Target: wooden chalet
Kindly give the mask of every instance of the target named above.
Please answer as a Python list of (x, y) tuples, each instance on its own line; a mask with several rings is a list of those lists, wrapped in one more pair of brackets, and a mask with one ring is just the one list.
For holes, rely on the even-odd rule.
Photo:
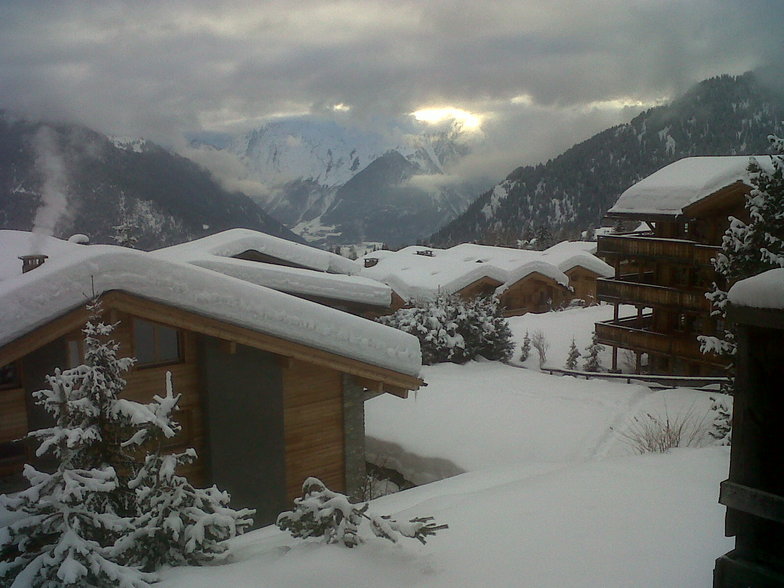
[[(615, 277), (597, 280), (597, 298), (615, 306), (613, 320), (595, 324), (600, 343), (613, 347), (612, 369), (617, 369), (618, 348), (633, 350), (637, 359), (637, 372), (641, 371), (643, 354), (648, 356), (647, 370), (651, 373), (693, 375), (722, 374), (725, 367), (719, 357), (700, 353), (698, 334), (712, 335), (721, 327), (710, 315), (711, 308), (705, 294), (717, 278), (710, 260), (717, 254), (730, 215), (745, 220), (745, 197), (751, 189), (748, 171), (749, 157), (698, 157), (683, 159), (660, 170), (627, 190), (607, 214), (610, 219), (644, 221), (652, 229), (647, 232), (599, 237), (597, 254), (614, 267)], [(619, 305), (633, 305), (637, 310), (632, 316), (620, 317)], [(765, 157), (758, 157), (759, 162), (764, 164)]]
[(101, 296), (105, 318), (119, 324), (113, 336), (120, 344), (120, 355), (136, 357), (137, 363), (127, 377), (126, 397), (143, 402), (164, 391), (165, 372), (172, 372), (175, 393), (182, 394), (177, 418), (184, 428), (171, 448), (194, 447), (201, 458), (185, 473), (198, 485), (216, 484), (231, 493), (233, 506), (257, 508), (256, 523), (268, 523), (300, 493), (303, 479), (316, 475), (332, 489), (356, 495), (364, 480), (364, 399), (368, 393), (388, 392), (402, 397), (422, 383), (418, 376), (420, 360), (418, 342), (406, 334), (351, 315), (189, 265), (166, 261), (149, 254), (105, 246), (88, 246), (81, 255), (56, 256), (29, 273), (0, 281), (0, 488), (9, 492), (22, 482), (19, 474), (25, 462), (47, 467), (46, 461), (36, 460), (30, 442), (16, 442), (29, 431), (50, 425), (50, 417), (32, 402), (31, 392), (45, 386), (45, 374), (81, 363), (83, 325), (86, 319), (83, 293), (92, 283)]
[(777, 269), (740, 282), (730, 290), (727, 318), (735, 323), (737, 338), (736, 377), (732, 426), (732, 442), (729, 478), (721, 484), (719, 502), (727, 507), (725, 534), (735, 538), (735, 548), (715, 561), (713, 587), (718, 588), (738, 588), (752, 586), (762, 588), (784, 586), (784, 471), (781, 466), (784, 461), (784, 432), (779, 419), (784, 410), (784, 397), (781, 392), (784, 375), (784, 269)]

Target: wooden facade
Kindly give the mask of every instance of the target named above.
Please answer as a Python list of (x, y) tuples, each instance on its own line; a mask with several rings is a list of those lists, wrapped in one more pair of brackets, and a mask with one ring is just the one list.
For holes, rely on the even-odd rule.
[(504, 316), (519, 316), (529, 312), (538, 313), (547, 312), (556, 308), (568, 300), (571, 294), (568, 289), (553, 279), (538, 272), (532, 272), (506, 288), (499, 296), (499, 301), (505, 309)]
[[(149, 353), (140, 347), (138, 324), (159, 326), (167, 334), (176, 333), (177, 355), (160, 363), (137, 364), (128, 375), (124, 397), (150, 403), (154, 394), (163, 394), (166, 371), (172, 372), (174, 391), (181, 396), (177, 418), (184, 428), (171, 449), (194, 447), (200, 458), (184, 472), (196, 485), (215, 484), (240, 498), (239, 505), (258, 508), (257, 523), (267, 523), (299, 493), (305, 477), (316, 476), (337, 491), (352, 493), (356, 488), (347, 487), (347, 480), (357, 480), (356, 472), (347, 472), (346, 427), (363, 427), (362, 422), (350, 422), (344, 407), (347, 382), (361, 382), (371, 388), (403, 396), (422, 383), (418, 378), (200, 315), (185, 310), (114, 290), (101, 297), (108, 320), (119, 323), (113, 338), (120, 343), (120, 355), (141, 357)], [(48, 423), (32, 401), (31, 392), (45, 386), (44, 375), (79, 362), (73, 356), (84, 336), (80, 331), (87, 314), (81, 307), (59, 317), (0, 348), (0, 366), (4, 366), (0, 383), (0, 491), (11, 490), (22, 482), (20, 474), (23, 463), (35, 463), (33, 446), (13, 441)]]
[[(616, 305), (613, 320), (595, 324), (599, 342), (613, 348), (612, 370), (618, 370), (618, 348), (630, 349), (636, 354), (638, 374), (643, 367), (642, 356), (648, 356), (647, 370), (651, 373), (691, 375), (723, 375), (726, 366), (718, 356), (700, 353), (697, 335), (713, 335), (720, 327), (710, 315), (711, 307), (705, 295), (717, 279), (711, 260), (717, 254), (724, 232), (729, 225), (728, 215), (745, 218), (744, 197), (750, 188), (744, 184), (734, 183), (674, 215), (617, 214), (618, 218), (627, 216), (646, 221), (653, 229), (652, 234), (640, 235), (630, 234), (599, 237), (597, 254), (615, 268), (614, 278), (597, 280), (597, 299)], [(619, 308), (621, 304), (634, 306), (637, 310), (634, 317), (619, 317)]]

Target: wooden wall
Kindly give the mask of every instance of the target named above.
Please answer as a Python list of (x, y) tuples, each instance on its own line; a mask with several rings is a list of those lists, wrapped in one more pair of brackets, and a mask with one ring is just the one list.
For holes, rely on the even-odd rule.
[(590, 304), (598, 302), (596, 295), (596, 282), (597, 274), (583, 267), (577, 266), (565, 272), (570, 281), (570, 285), (574, 290), (572, 297), (576, 299), (581, 299)]
[[(518, 281), (501, 294), (500, 301), (505, 308), (505, 316), (515, 316), (524, 314), (528, 312), (545, 312), (560, 305), (564, 300), (564, 289), (552, 279), (535, 272)], [(547, 304), (547, 299), (551, 300), (551, 304)]]
[(305, 478), (312, 476), (319, 478), (332, 490), (341, 492), (345, 491), (343, 408), (342, 376), (340, 372), (319, 367), (299, 361), (291, 361), (283, 371), (286, 484), (287, 500), (300, 496), (302, 484)]

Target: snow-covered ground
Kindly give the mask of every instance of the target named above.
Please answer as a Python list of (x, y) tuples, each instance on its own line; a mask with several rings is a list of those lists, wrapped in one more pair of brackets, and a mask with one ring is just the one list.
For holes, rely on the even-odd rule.
[[(427, 367), (422, 374), (429, 385), (406, 400), (385, 395), (366, 402), (368, 446), (372, 458), (421, 482), (453, 476), (373, 501), (372, 509), (401, 518), (428, 515), (450, 526), (423, 546), (414, 541), (395, 544), (373, 537), (356, 549), (296, 541), (274, 528), (260, 529), (233, 541), (235, 563), (219, 567), (174, 569), (164, 572), (162, 588), (214, 586), (426, 587), (520, 586), (533, 587), (685, 587), (710, 585), (715, 558), (732, 548), (732, 541), (723, 537), (724, 508), (717, 503), (719, 482), (726, 478), (730, 451), (723, 447), (677, 449), (667, 454), (635, 455), (622, 433), (648, 414), (692, 419), (697, 426), (709, 412), (711, 394), (697, 390), (652, 391), (643, 386), (545, 375), (536, 370), (485, 362)], [(609, 306), (514, 318), (510, 323), (519, 342), (526, 330), (542, 329), (551, 343), (552, 366), (562, 366), (572, 335), (581, 349), (587, 345), (594, 321), (609, 318)]]

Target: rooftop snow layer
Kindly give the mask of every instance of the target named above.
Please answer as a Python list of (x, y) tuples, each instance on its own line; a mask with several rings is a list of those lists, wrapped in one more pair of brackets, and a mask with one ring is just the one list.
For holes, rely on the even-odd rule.
[(70, 252), (79, 251), (86, 246), (38, 233), (33, 233), (25, 231), (7, 230), (0, 230), (0, 281), (22, 274), (22, 263), (18, 256), (36, 254), (43, 254), (51, 258), (66, 255)]
[(572, 242), (564, 241), (546, 250), (541, 253), (541, 259), (557, 266), (561, 271), (566, 272), (578, 266), (585, 268), (603, 277), (610, 277), (614, 276), (614, 268), (597, 257), (592, 253), (596, 251), (597, 242)]
[[(469, 244), (462, 244), (446, 250), (420, 247), (408, 247), (394, 253), (386, 252), (380, 256), (377, 251), (364, 257), (379, 259), (376, 265), (362, 270), (362, 275), (388, 284), (405, 300), (429, 299), (441, 292), (449, 294), (456, 292), (483, 277), (487, 277), (501, 283), (496, 292), (501, 292), (530, 273), (537, 272), (553, 279), (564, 286), (568, 285), (568, 277), (553, 264), (543, 260), (539, 252)], [(422, 255), (417, 252), (428, 250), (430, 255)]]
[(249, 250), (254, 250), (266, 255), (283, 260), (311, 269), (333, 273), (350, 274), (358, 273), (357, 265), (347, 258), (302, 244), (248, 229), (231, 229), (189, 242), (157, 250), (153, 254), (172, 261), (192, 262), (212, 255), (222, 257), (232, 257)]
[(306, 296), (310, 296), (387, 307), (391, 306), (391, 288), (374, 280), (354, 275), (335, 274), (282, 266), (240, 259), (211, 256), (209, 258), (193, 260), (193, 265), (205, 268), (255, 284), (276, 290)]
[(771, 156), (722, 156), (720, 157), (688, 157), (672, 163), (633, 185), (622, 194), (608, 213), (639, 214), (657, 214), (674, 215), (681, 214), (683, 208), (700, 200), (727, 186), (739, 181), (750, 186), (750, 175), (747, 169), (750, 161), (756, 159), (761, 166), (772, 171)]
[(757, 308), (776, 309), (784, 309), (784, 268), (770, 270), (756, 276), (742, 280), (733, 285), (728, 293), (728, 301), (735, 305)]
[(343, 312), (196, 266), (167, 260), (155, 255), (114, 246), (77, 246), (67, 254), (54, 257), (30, 272), (3, 280), (0, 284), (0, 347), (58, 316), (85, 303), (91, 290), (91, 280), (97, 293), (119, 290), (174, 306), (206, 316), (409, 375), (418, 376), (422, 364), (418, 340), (411, 335)]

